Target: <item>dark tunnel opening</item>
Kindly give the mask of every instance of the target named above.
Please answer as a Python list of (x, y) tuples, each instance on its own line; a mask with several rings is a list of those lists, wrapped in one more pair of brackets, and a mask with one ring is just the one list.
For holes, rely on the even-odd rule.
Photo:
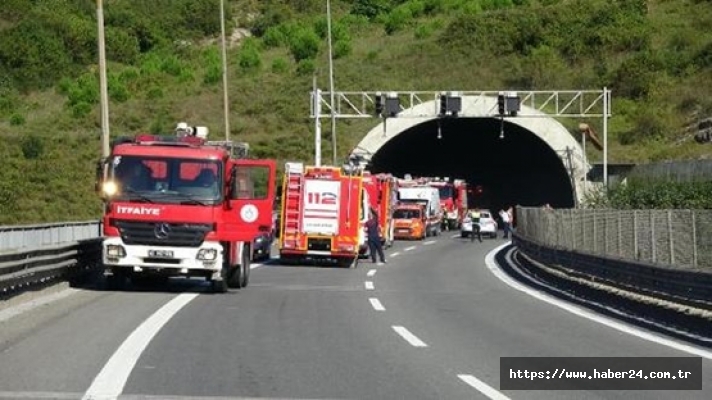
[[(547, 144), (533, 133), (517, 125), (504, 122), (504, 138), (500, 138), (500, 120), (489, 118), (455, 118), (428, 121), (401, 133), (386, 143), (372, 156), (370, 169), (375, 173), (386, 172), (401, 177), (408, 173), (414, 176), (447, 177), (454, 179), (465, 179), (471, 187), (482, 186), (481, 194), (470, 195), (469, 207), (486, 208), (494, 211), (511, 206), (541, 206), (548, 203), (555, 208), (572, 208), (575, 203), (571, 180), (559, 155)], [(438, 123), (442, 137), (438, 139)]]

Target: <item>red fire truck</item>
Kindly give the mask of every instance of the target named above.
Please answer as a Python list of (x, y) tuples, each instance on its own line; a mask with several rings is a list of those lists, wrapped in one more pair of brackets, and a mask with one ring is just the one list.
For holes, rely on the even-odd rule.
[(248, 145), (243, 143), (207, 141), (207, 127), (190, 127), (181, 122), (175, 136), (139, 135), (132, 139), (122, 138), (113, 143), (110, 156), (97, 165), (97, 189), (105, 203), (103, 221), (103, 259), (109, 287), (122, 287), (128, 277), (132, 279), (148, 276), (166, 278), (173, 275), (204, 277), (212, 283), (214, 291), (224, 292), (231, 288), (242, 288), (248, 285), (252, 242), (263, 231), (271, 230), (276, 161), (247, 159)]
[(286, 163), (282, 195), (280, 247), (280, 258), (286, 262), (300, 262), (308, 260), (335, 260), (341, 267), (356, 267), (359, 257), (366, 253), (366, 245), (364, 225), (368, 217), (369, 201), (368, 194), (363, 187), (362, 170), (355, 168), (351, 169), (329, 166), (305, 166), (300, 163)]
[(371, 207), (377, 212), (379, 219), (379, 225), (381, 229), (381, 235), (384, 240), (384, 246), (387, 248), (393, 245), (394, 237), (394, 232), (393, 215), (394, 209), (397, 204), (397, 178), (389, 174), (379, 174), (371, 175), (371, 173), (366, 171), (363, 175), (364, 188), (367, 192)]
[(467, 199), (467, 185), (464, 180), (456, 179), (451, 182), (449, 178), (439, 179), (441, 178), (426, 178), (428, 185), (439, 189), (440, 200), (444, 215), (443, 222), (443, 230), (459, 229), (468, 206)]

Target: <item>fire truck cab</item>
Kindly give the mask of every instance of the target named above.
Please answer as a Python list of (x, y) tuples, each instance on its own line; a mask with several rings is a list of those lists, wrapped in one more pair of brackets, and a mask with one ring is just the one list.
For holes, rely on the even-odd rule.
[(425, 178), (428, 185), (438, 189), (439, 193), (440, 201), (443, 211), (442, 230), (454, 230), (459, 229), (467, 210), (467, 188), (464, 180), (456, 179), (451, 182), (450, 178)]
[(181, 122), (173, 136), (139, 134), (134, 138), (120, 138), (113, 143), (110, 156), (98, 163), (96, 188), (104, 202), (102, 258), (108, 285), (113, 288), (121, 288), (127, 278), (132, 279), (148, 276), (166, 278), (174, 275), (203, 277), (210, 281), (215, 291), (224, 292), (231, 288), (242, 288), (248, 285), (252, 242), (262, 232), (270, 230), (272, 223), (272, 206), (275, 194), (275, 160), (246, 159), (249, 146), (244, 143), (207, 141), (207, 127), (190, 127)]

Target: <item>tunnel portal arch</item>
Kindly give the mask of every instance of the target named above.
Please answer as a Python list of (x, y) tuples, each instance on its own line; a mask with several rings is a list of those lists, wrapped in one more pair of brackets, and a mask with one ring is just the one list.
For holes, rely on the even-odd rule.
[[(555, 207), (573, 207), (580, 203), (584, 195), (585, 175), (590, 169), (581, 145), (562, 124), (542, 111), (523, 105), (518, 117), (505, 117), (504, 122), (492, 116), (497, 107), (497, 98), (488, 96), (462, 96), (462, 110), (459, 117), (437, 117), (435, 112), (439, 106), (437, 101), (427, 101), (402, 111), (399, 116), (385, 120), (368, 132), (351, 153), (369, 159), (372, 172), (389, 172), (401, 177), (405, 174), (462, 178), (485, 188), (485, 194), (491, 193), (491, 199), (484, 199), (486, 207), (495, 208), (516, 204), (534, 206), (548, 203)], [(501, 126), (505, 137), (500, 139)]]

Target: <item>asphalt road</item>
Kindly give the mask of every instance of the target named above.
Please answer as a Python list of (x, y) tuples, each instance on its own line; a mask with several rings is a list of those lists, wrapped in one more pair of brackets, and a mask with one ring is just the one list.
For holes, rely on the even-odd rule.
[(422, 242), (399, 242), (387, 252), (388, 264), (380, 267), (364, 261), (355, 269), (270, 264), (254, 268), (249, 288), (221, 295), (208, 293), (208, 286), (197, 281), (175, 280), (169, 286), (106, 292), (91, 287), (55, 292), (56, 299), (12, 316), (7, 310), (0, 311), (0, 398), (116, 398), (182, 398), (411, 399), (544, 399), (645, 398), (707, 399), (712, 397), (712, 362), (702, 359), (703, 391), (530, 391), (500, 390), (500, 357), (683, 357), (692, 355), (664, 344), (664, 338), (649, 340), (618, 329), (571, 312), (516, 289), (497, 277), (497, 269), (484, 261), (488, 253), (505, 242), (501, 239), (474, 243), (446, 235)]

